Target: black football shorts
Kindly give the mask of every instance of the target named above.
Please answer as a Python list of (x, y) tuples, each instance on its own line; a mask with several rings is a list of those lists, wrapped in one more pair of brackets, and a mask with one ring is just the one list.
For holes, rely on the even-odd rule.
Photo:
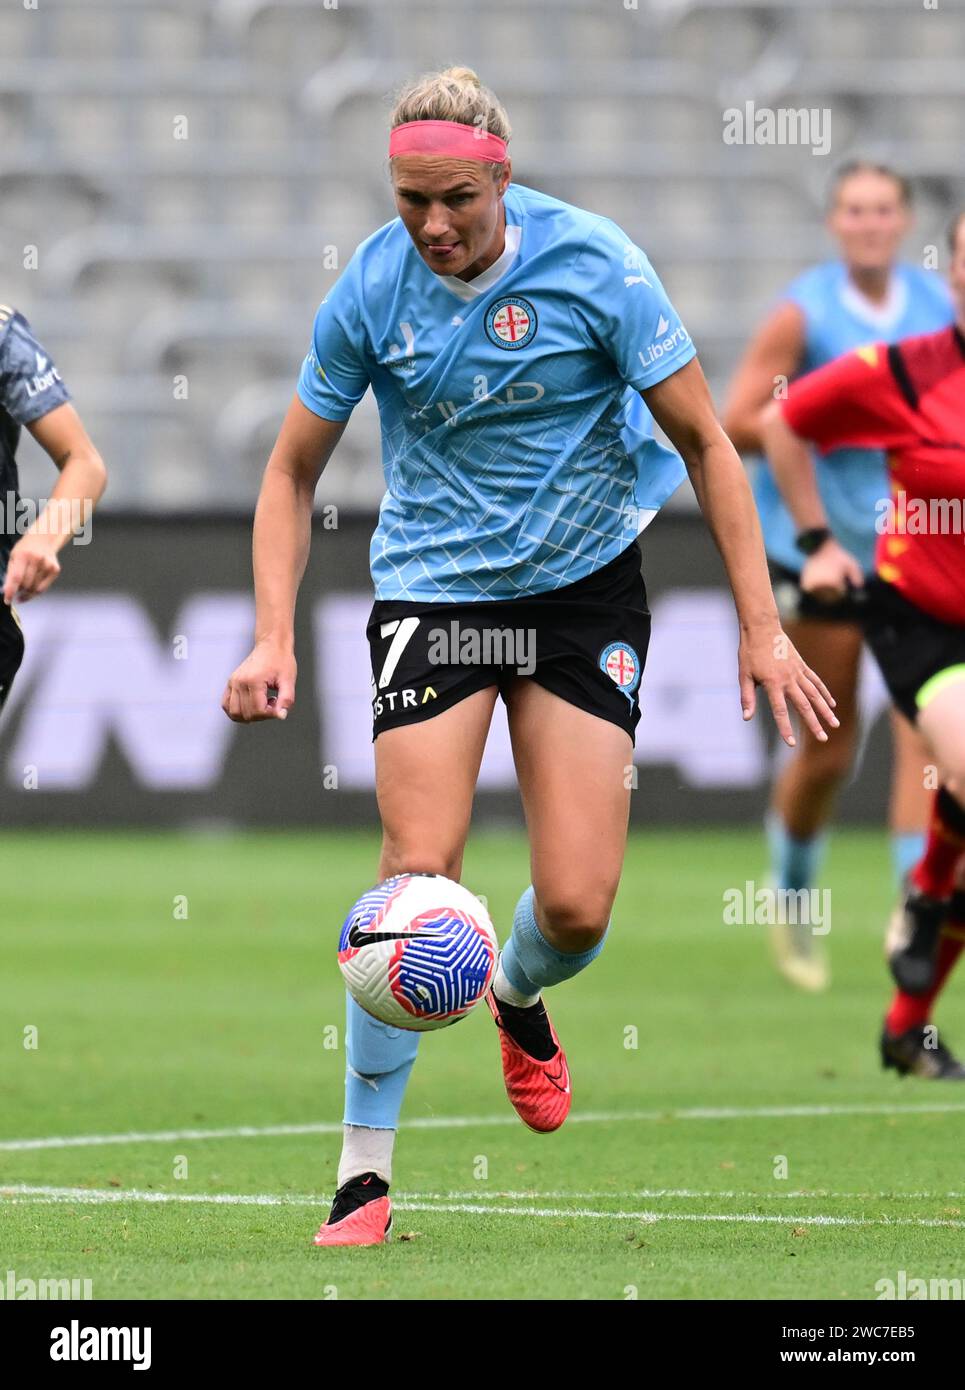
[(918, 697), (933, 678), (954, 667), (965, 666), (965, 627), (946, 623), (928, 614), (907, 599), (892, 585), (878, 578), (869, 581), (867, 606), (863, 624), (866, 640), (877, 662), (894, 705), (914, 724), (920, 709)]
[(827, 623), (841, 623), (860, 624), (863, 620), (865, 600), (865, 590), (851, 588), (841, 598), (828, 602), (823, 602), (814, 595), (803, 590), (800, 585), (800, 574), (770, 559), (768, 563), (769, 574), (777, 608), (782, 622), (811, 619)]
[(505, 700), (507, 686), (518, 677), (529, 678), (579, 708), (622, 727), (633, 740), (640, 713), (638, 694), (650, 638), (650, 617), (637, 540), (601, 569), (571, 584), (546, 593), (505, 600), (428, 603), (376, 599), (367, 626), (373, 674), (373, 740), (383, 731), (429, 719), (479, 690), (496, 685)]

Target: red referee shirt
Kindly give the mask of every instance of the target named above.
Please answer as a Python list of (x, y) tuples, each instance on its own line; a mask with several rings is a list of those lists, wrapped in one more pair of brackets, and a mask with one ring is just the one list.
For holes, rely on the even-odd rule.
[(822, 453), (844, 446), (886, 449), (892, 504), (875, 518), (878, 537), (875, 559), (877, 574), (924, 611), (946, 622), (965, 626), (965, 335), (955, 326), (890, 345), (880, 344), (859, 348), (795, 382), (781, 410), (793, 432), (815, 443)]

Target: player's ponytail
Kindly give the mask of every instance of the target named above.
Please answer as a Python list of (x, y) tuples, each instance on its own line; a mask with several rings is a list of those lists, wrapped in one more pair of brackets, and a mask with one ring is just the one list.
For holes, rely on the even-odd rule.
[[(397, 96), (390, 122), (392, 128), (418, 120), (443, 120), (472, 126), (507, 142), (511, 135), (511, 126), (506, 111), (494, 93), (482, 83), (476, 72), (467, 67), (455, 66), (425, 75), (405, 86)], [(496, 165), (497, 178), (503, 166)]]

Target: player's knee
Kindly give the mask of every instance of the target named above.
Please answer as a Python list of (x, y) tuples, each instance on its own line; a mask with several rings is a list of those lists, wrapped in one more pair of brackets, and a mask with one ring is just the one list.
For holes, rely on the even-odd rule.
[(810, 741), (806, 751), (805, 770), (808, 780), (815, 786), (835, 786), (848, 775), (853, 761), (853, 742), (849, 739), (839, 739), (837, 730), (829, 738), (827, 743), (820, 743), (816, 740)]
[(605, 888), (591, 889), (577, 886), (567, 892), (565, 885), (554, 885), (541, 894), (537, 888), (538, 919), (541, 925), (552, 937), (552, 943), (558, 950), (580, 954), (598, 944), (607, 930), (614, 894)]

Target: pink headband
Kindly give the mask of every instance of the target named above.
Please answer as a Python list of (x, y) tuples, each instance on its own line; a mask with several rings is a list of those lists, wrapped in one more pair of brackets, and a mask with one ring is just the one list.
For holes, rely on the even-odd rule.
[(416, 120), (394, 127), (390, 133), (389, 156), (412, 154), (429, 154), (479, 160), (491, 163), (503, 163), (506, 157), (507, 142), (495, 135), (482, 131), (479, 127), (443, 120)]

